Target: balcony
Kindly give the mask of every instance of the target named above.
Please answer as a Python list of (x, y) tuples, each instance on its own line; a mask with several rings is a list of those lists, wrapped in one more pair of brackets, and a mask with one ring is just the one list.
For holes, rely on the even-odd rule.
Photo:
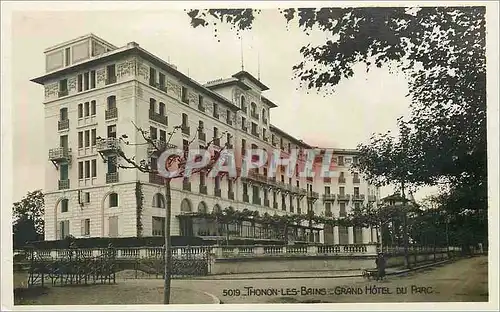
[(245, 194), (244, 192), (243, 197), (243, 201), (247, 203), (249, 203), (249, 198), (248, 194)]
[(58, 188), (59, 190), (68, 189), (70, 188), (70, 180), (68, 179), (64, 180), (59, 180), (58, 183)]
[(328, 201), (334, 201), (335, 199), (335, 194), (324, 194), (323, 197), (323, 201), (327, 202)]
[(232, 200), (234, 200), (235, 196), (234, 197), (234, 192), (233, 191), (229, 191), (228, 194), (228, 198)]
[(363, 194), (354, 194), (352, 200), (355, 201), (364, 201), (365, 199), (365, 195)]
[(118, 172), (113, 172), (115, 173), (106, 173), (106, 183), (117, 183), (119, 181), (119, 177)]
[(118, 116), (118, 112), (117, 108), (111, 108), (105, 111), (105, 120), (116, 119)]
[(206, 142), (206, 133), (199, 131), (198, 132), (198, 139), (201, 141)]
[(59, 91), (58, 92), (58, 97), (60, 97), (67, 96), (68, 94), (68, 90), (61, 90)]
[(376, 202), (376, 196), (374, 195), (368, 195), (368, 201), (371, 202)]
[(157, 174), (153, 173), (149, 173), (149, 182), (154, 184), (163, 185), (164, 185), (164, 181), (163, 177), (162, 177)]
[(338, 180), (339, 183), (345, 183), (346, 181), (345, 177), (339, 177)]
[(109, 76), (111, 77), (107, 77), (107, 79), (105, 81), (105, 85), (107, 85), (111, 84), (116, 83), (117, 79), (117, 77), (115, 76)]
[(305, 189), (301, 189), (303, 188), (299, 189), (299, 193), (297, 193), (301, 196), (305, 196), (307, 194), (307, 190)]
[(337, 197), (337, 201), (349, 201), (350, 199), (350, 194), (338, 194)]
[(248, 176), (246, 179), (257, 182), (266, 183), (267, 183), (267, 177), (257, 172), (250, 171), (249, 173), (248, 171)]
[(64, 119), (66, 120), (62, 120), (58, 121), (58, 129), (59, 131), (69, 129), (69, 119)]
[(214, 189), (214, 196), (219, 197), (221, 197), (221, 190), (220, 188), (218, 189)]
[(116, 138), (109, 138), (105, 139), (102, 139), (97, 141), (97, 146), (96, 148), (98, 153), (112, 153), (117, 151), (120, 149), (119, 144), (119, 140)]
[(358, 178), (353, 178), (353, 183), (358, 184), (360, 183), (360, 179)]
[(184, 134), (189, 136), (190, 134), (190, 127), (185, 125), (182, 125), (181, 128), (181, 132)]
[(60, 163), (60, 162), (65, 163), (69, 163), (71, 160), (71, 148), (61, 147), (57, 147), (59, 148), (54, 148), (49, 150), (49, 159), (50, 161)]
[(319, 194), (318, 192), (310, 191), (309, 191), (307, 195), (308, 198), (311, 199), (317, 199), (319, 198)]
[(199, 185), (199, 193), (204, 194), (206, 195), (207, 193), (207, 186), (205, 185)]
[(156, 111), (150, 110), (149, 111), (149, 119), (153, 121), (157, 122), (166, 126), (168, 125), (168, 117), (155, 112)]

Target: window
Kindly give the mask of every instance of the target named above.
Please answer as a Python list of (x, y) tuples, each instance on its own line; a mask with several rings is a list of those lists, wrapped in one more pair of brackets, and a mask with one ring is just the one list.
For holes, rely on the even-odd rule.
[(68, 88), (68, 83), (67, 79), (63, 79), (59, 81), (59, 91), (63, 93), (66, 92), (67, 94)]
[(183, 148), (184, 154), (184, 158), (187, 158), (188, 157), (189, 149), (189, 141), (185, 139), (183, 141)]
[(89, 102), (85, 102), (84, 107), (84, 116), (87, 117), (90, 115), (90, 109)]
[(354, 203), (354, 208), (356, 209), (360, 209), (360, 203)]
[(67, 199), (62, 199), (60, 203), (61, 205), (61, 213), (68, 212), (69, 204), (69, 200)]
[(165, 104), (161, 102), (159, 104), (159, 113), (161, 116), (165, 116), (166, 115), (165, 112)]
[(166, 142), (166, 131), (164, 130), (160, 130), (159, 132), (160, 134), (159, 139), (160, 137), (160, 141), (165, 142)]
[(85, 161), (85, 177), (86, 179), (90, 178), (90, 161)]
[(97, 161), (98, 160), (94, 159), (90, 162), (92, 162), (92, 172), (91, 176), (94, 178), (95, 177), (97, 177)]
[(79, 103), (81, 104), (78, 104), (78, 118), (83, 118), (83, 104)]
[(331, 215), (331, 203), (325, 203), (325, 213), (327, 216)]
[(91, 144), (92, 146), (96, 146), (96, 129), (92, 129), (91, 132)]
[(107, 134), (108, 138), (116, 138), (116, 125), (111, 125), (109, 126), (108, 126), (107, 130)]
[(204, 126), (203, 120), (202, 122), (200, 119), (198, 128), (200, 132), (203, 132)]
[(241, 96), (240, 101), (241, 105), (241, 109), (246, 112), (246, 108), (245, 97), (243, 96)]
[(213, 103), (213, 115), (216, 119), (217, 118), (219, 117), (218, 112), (218, 105), (217, 103)]
[(155, 86), (156, 82), (156, 70), (154, 68), (150, 67), (149, 83), (151, 86)]
[(108, 169), (108, 173), (116, 173), (117, 165), (117, 160), (116, 156), (109, 156), (107, 160)]
[(79, 162), (78, 165), (78, 177), (79, 179), (83, 179), (84, 173), (84, 164), (83, 162)]
[(77, 78), (77, 82), (78, 92), (82, 92), (83, 90), (83, 75), (79, 74)]
[(202, 170), (200, 173), (200, 186), (205, 186), (206, 183), (205, 178), (205, 174)]
[(116, 193), (111, 193), (109, 196), (109, 207), (118, 207), (118, 194)]
[(266, 116), (265, 118), (266, 114), (266, 110), (264, 109), (262, 109), (262, 119), (264, 122), (265, 124), (266, 122)]
[(342, 156), (338, 156), (338, 165), (340, 166), (344, 166), (344, 157)]
[(90, 88), (92, 89), (96, 88), (96, 74), (95, 70), (92, 70), (90, 73)]
[(112, 95), (107, 98), (107, 110), (111, 110), (116, 108), (116, 96)]
[(82, 219), (81, 230), (81, 234), (82, 236), (86, 236), (90, 235), (90, 219), (84, 219), (83, 221)]
[(79, 132), (78, 133), (78, 148), (83, 148), (83, 132), (81, 131)]
[(246, 131), (246, 119), (245, 117), (241, 117), (242, 123), (242, 130)]
[(91, 131), (87, 130), (85, 132), (85, 147), (90, 147), (90, 132)]
[(341, 204), (340, 202), (339, 216), (342, 217), (346, 217), (346, 205), (343, 201)]
[(228, 192), (233, 192), (233, 181), (230, 179), (228, 179)]
[(215, 126), (213, 129), (213, 135), (214, 139), (217, 139), (219, 135), (218, 130), (217, 126), (216, 128)]
[(164, 236), (165, 230), (165, 218), (161, 217), (152, 217), (152, 235), (155, 236)]
[(231, 134), (229, 133), (227, 133), (226, 136), (227, 145), (230, 146), (231, 144)]
[(165, 204), (163, 195), (160, 193), (156, 193), (153, 197), (153, 207), (158, 208), (165, 208)]
[(60, 111), (60, 120), (63, 121), (64, 121), (68, 119), (68, 108), (61, 108)]
[(359, 162), (359, 157), (353, 157), (353, 164), (357, 165)]
[(64, 221), (60, 221), (59, 224), (59, 231), (60, 235), (59, 237), (60, 239), (64, 239), (70, 234), (69, 221), (70, 220), (66, 220)]
[(115, 66), (113, 63), (112, 65), (108, 65), (107, 68), (106, 72), (107, 74), (107, 84), (113, 83), (116, 82), (116, 71)]
[(252, 122), (251, 128), (252, 134), (258, 134), (257, 131), (257, 124), (256, 124)]
[(188, 125), (188, 115), (184, 113), (182, 115), (182, 126), (185, 127)]
[(186, 87), (182, 86), (181, 93), (181, 101), (185, 103), (189, 104), (188, 95), (188, 91)]
[(204, 99), (202, 95), (199, 95), (198, 98), (198, 105), (201, 107), (203, 107), (204, 101), (203, 101)]
[(89, 72), (87, 72), (83, 74), (84, 86), (84, 91), (88, 90), (89, 88)]
[(226, 117), (226, 122), (231, 125), (233, 123), (231, 122), (232, 118), (231, 111), (228, 109), (226, 113), (227, 119)]
[(253, 101), (251, 104), (251, 112), (252, 116), (256, 116), (257, 114), (257, 108), (255, 103)]
[(150, 137), (152, 140), (156, 140), (157, 138), (157, 128), (150, 126)]
[(359, 187), (354, 187), (354, 196), (359, 196)]
[(154, 98), (150, 98), (150, 105), (149, 109), (154, 112), (156, 112), (156, 100)]
[(163, 90), (165, 89), (165, 75), (163, 73), (159, 73), (159, 88)]
[(91, 102), (91, 115), (94, 116), (96, 115), (96, 102), (97, 101), (93, 100)]
[(330, 194), (330, 187), (329, 186), (325, 186), (325, 194)]
[(70, 49), (69, 47), (65, 49), (65, 66), (69, 66), (70, 64)]
[(60, 147), (64, 148), (64, 149), (68, 148), (68, 135), (63, 135), (61, 136), (60, 137)]
[(339, 187), (339, 195), (345, 195), (345, 187)]

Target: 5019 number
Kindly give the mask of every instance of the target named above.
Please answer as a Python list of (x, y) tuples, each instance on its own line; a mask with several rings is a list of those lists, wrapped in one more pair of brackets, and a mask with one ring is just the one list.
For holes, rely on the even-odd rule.
[(223, 289), (222, 294), (224, 296), (228, 296), (232, 297), (233, 296), (239, 296), (241, 295), (241, 291), (238, 289)]

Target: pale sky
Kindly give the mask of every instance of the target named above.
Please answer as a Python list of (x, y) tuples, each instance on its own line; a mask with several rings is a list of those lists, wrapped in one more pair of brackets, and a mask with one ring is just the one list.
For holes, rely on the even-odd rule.
[[(67, 11), (40, 12), (18, 11), (12, 17), (12, 52), (13, 153), (15, 172), (13, 179), (13, 200), (17, 201), (29, 191), (44, 187), (44, 172), (48, 159), (48, 147), (43, 143), (44, 132), (43, 87), (28, 80), (44, 73), (45, 62), (43, 50), (50, 46), (90, 33), (94, 34), (119, 47), (133, 41), (155, 55), (177, 66), (179, 70), (202, 83), (219, 78), (229, 77), (241, 69), (241, 42), (234, 33), (220, 26), (218, 30), (220, 42), (216, 39), (212, 28), (205, 29), (201, 27), (194, 29), (189, 24), (190, 20), (185, 12), (162, 9), (151, 11), (102, 11), (101, 6), (93, 2), (92, 7), (101, 11)], [(280, 106), (271, 110), (271, 123), (289, 133), (313, 145), (341, 148), (355, 148), (358, 143), (366, 142), (373, 132), (396, 131), (396, 118), (408, 114), (407, 83), (402, 75), (391, 74), (385, 69), (374, 69), (367, 74), (364, 65), (359, 66), (351, 79), (342, 81), (333, 96), (302, 89), (296, 90), (299, 81), (292, 80), (292, 66), (300, 61), (299, 47), (313, 40), (320, 43), (324, 38), (324, 33), (305, 35), (295, 27), (286, 30), (284, 20), (275, 9), (263, 11), (256, 21), (253, 30), (243, 34), (243, 61), (245, 69), (257, 77), (260, 59), (260, 80), (271, 88), (263, 94)], [(425, 190), (414, 195), (418, 199), (429, 192)], [(392, 188), (382, 189), (382, 196), (392, 192)]]

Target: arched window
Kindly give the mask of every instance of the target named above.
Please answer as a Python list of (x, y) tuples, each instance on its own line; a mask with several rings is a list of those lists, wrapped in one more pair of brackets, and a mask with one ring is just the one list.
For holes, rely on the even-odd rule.
[(267, 123), (266, 112), (266, 111), (263, 107), (262, 112), (262, 120), (265, 122), (263, 123)]
[(251, 105), (251, 113), (253, 116), (257, 115), (257, 107), (255, 102), (252, 102)]
[(164, 196), (160, 193), (156, 193), (153, 197), (153, 202), (152, 207), (159, 208), (165, 208), (165, 203)]
[(207, 213), (207, 207), (206, 205), (203, 201), (199, 203), (198, 208), (198, 212), (203, 213)]
[(115, 109), (116, 107), (116, 96), (112, 95), (107, 98), (107, 108), (108, 110)]
[(181, 203), (181, 212), (192, 212), (192, 207), (190, 202), (186, 197)]
[(61, 213), (68, 212), (69, 204), (69, 200), (66, 198), (63, 199), (59, 202), (60, 210)]
[(112, 193), (108, 195), (109, 206), (110, 208), (114, 207), (118, 207), (119, 204), (118, 199), (118, 194), (116, 193)]
[(242, 111), (243, 109), (246, 113), (246, 106), (245, 97), (242, 95), (240, 99), (240, 100), (241, 106), (240, 104)]

